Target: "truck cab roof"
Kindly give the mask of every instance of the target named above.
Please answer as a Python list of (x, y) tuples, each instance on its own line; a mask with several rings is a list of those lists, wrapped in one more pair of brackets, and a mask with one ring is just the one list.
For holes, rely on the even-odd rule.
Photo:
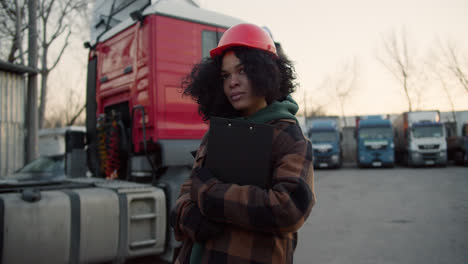
[[(154, 14), (180, 19), (213, 26), (228, 28), (234, 25), (245, 22), (245, 21), (226, 15), (201, 8), (194, 4), (184, 1), (158, 1), (154, 3), (147, 3), (149, 4), (146, 8), (140, 4), (139, 7), (144, 9), (142, 13), (143, 16)], [(91, 44), (93, 45), (100, 41), (104, 41), (112, 37), (118, 33), (136, 23), (136, 21), (130, 17), (130, 13), (139, 9), (137, 6), (133, 7), (129, 4), (128, 8), (123, 8), (118, 11), (124, 14), (119, 14), (119, 19), (114, 19), (110, 29), (106, 31), (106, 20), (112, 21), (112, 17), (108, 13), (111, 9), (112, 1), (102, 1), (93, 11), (93, 20), (91, 23)], [(135, 2), (143, 2), (141, 1), (132, 1)], [(150, 2), (154, 1), (146, 1)]]
[(359, 123), (359, 127), (391, 127), (391, 123), (390, 120), (386, 119), (364, 119), (366, 120), (361, 120)]
[(391, 127), (391, 123), (389, 119), (384, 116), (380, 115), (368, 115), (370, 116), (359, 117), (357, 120), (357, 125), (359, 128), (364, 127)]
[(336, 131), (336, 128), (334, 127), (313, 127), (309, 129), (309, 133), (312, 132), (332, 132)]
[(312, 120), (311, 122), (311, 126), (309, 126), (313, 129), (328, 128), (336, 129), (338, 126), (338, 125), (337, 121), (330, 119), (320, 119), (316, 120)]
[(424, 122), (413, 123), (413, 127), (420, 127), (437, 126), (443, 126), (443, 124), (439, 122), (424, 121)]

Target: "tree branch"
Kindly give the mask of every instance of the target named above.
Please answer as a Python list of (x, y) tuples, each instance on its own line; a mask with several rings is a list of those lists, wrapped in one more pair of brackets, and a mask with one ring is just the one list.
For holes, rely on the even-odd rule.
[(468, 73), (464, 73), (462, 70), (456, 54), (455, 49), (453, 46), (448, 45), (448, 52), (449, 50), (451, 64), (449, 68), (453, 73), (468, 93)]
[(86, 108), (86, 103), (85, 103), (76, 114), (72, 116), (71, 120), (68, 122), (67, 126), (72, 126), (75, 122), (76, 120)]
[[(411, 98), (409, 94), (410, 93), (408, 83), (410, 75), (411, 67), (411, 59), (408, 48), (406, 35), (403, 30), (401, 38), (401, 45), (402, 49), (401, 51), (396, 34), (394, 30), (388, 39), (383, 38), (384, 49), (390, 58), (387, 63), (382, 59), (378, 57), (377, 59), (393, 74), (396, 79), (400, 81), (404, 85), (402, 87), (408, 101), (409, 108), (410, 112), (412, 109)], [(396, 65), (394, 69), (391, 65), (393, 63)]]
[(70, 26), (67, 24), (64, 25), (64, 22), (67, 16), (73, 11), (74, 11), (75, 6), (71, 6), (72, 1), (68, 0), (66, 3), (65, 7), (62, 7), (60, 13), (56, 28), (49, 41), (47, 42), (49, 45), (56, 39), (65, 32), (66, 28)]
[(70, 28), (66, 37), (64, 45), (63, 45), (61, 50), (55, 61), (51, 67), (50, 66), (49, 71), (53, 70), (57, 65), (61, 58), (65, 50), (69, 43), (69, 38), (71, 35), (71, 31)]

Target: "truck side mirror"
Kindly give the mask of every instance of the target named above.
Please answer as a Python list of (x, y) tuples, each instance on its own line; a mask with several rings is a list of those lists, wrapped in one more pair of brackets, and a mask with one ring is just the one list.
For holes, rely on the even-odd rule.
[(462, 128), (461, 135), (462, 136), (468, 136), (468, 123), (465, 123)]
[(143, 21), (145, 17), (140, 10), (135, 10), (137, 11), (134, 11), (130, 13), (130, 17), (131, 17), (133, 21)]

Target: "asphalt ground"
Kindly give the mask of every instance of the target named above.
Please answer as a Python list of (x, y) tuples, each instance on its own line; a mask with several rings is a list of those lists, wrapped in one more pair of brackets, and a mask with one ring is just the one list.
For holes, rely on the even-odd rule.
[(468, 264), (468, 167), (449, 166), (445, 168), (410, 168), (400, 167), (385, 169), (360, 169), (351, 167), (334, 170), (315, 170), (315, 189), (317, 197), (317, 203), (307, 221), (299, 231), (299, 239), (295, 254), (294, 263), (298, 264), (315, 263), (319, 264), (342, 263), (422, 263), (426, 264), (437, 263)]

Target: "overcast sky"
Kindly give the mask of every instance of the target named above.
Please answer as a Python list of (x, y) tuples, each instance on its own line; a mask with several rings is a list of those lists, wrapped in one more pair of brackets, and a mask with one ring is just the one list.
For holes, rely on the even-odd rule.
[[(450, 41), (464, 56), (465, 68), (468, 61), (468, 0), (394, 0), (390, 1), (376, 0), (293, 0), (289, 1), (269, 0), (200, 0), (202, 8), (232, 16), (258, 25), (269, 27), (276, 41), (280, 42), (290, 59), (294, 61), (300, 86), (294, 97), (303, 106), (305, 93), (308, 107), (319, 104), (325, 104), (327, 114), (341, 114), (332, 90), (323, 88), (322, 84), (327, 77), (336, 79), (340, 70), (355, 59), (358, 66), (358, 88), (345, 103), (345, 115), (355, 115), (397, 113), (408, 110), (408, 106), (401, 85), (376, 58), (382, 53), (382, 38), (394, 32), (406, 31), (410, 53), (415, 59), (426, 61), (431, 50), (437, 50), (439, 40), (443, 43)], [(54, 77), (58, 84), (51, 90), (56, 90), (71, 82), (84, 89), (86, 72), (86, 52), (79, 41), (70, 49), (62, 64), (72, 66), (76, 69), (72, 75), (66, 66), (56, 71)], [(438, 109), (442, 111), (450, 111), (450, 105), (440, 83), (426, 76), (426, 81), (417, 83), (423, 92), (419, 102), (413, 102), (414, 108), (425, 109)], [(468, 92), (455, 82), (448, 83), (456, 110), (468, 110)]]
[[(358, 63), (359, 88), (344, 106), (347, 114), (398, 113), (408, 108), (401, 86), (396, 80), (376, 58), (382, 51), (382, 37), (387, 36), (393, 31), (406, 31), (410, 50), (417, 58), (425, 59), (431, 50), (438, 47), (437, 40), (449, 41), (455, 44), (465, 55), (464, 62), (468, 64), (468, 0), (352, 0), (296, 0), (290, 1), (268, 0), (200, 0), (202, 7), (239, 18), (258, 25), (269, 27), (276, 41), (280, 42), (288, 55), (295, 63), (301, 87), (295, 96), (301, 102), (305, 90), (309, 103), (331, 102), (326, 106), (330, 114), (339, 114), (338, 107), (331, 96), (332, 92), (319, 89), (327, 76), (333, 78), (346, 64), (350, 64), (355, 59)], [(432, 88), (420, 88), (425, 91), (417, 106), (422, 109), (431, 109), (450, 110), (450, 106), (439, 82), (432, 82)], [(456, 110), (468, 110), (468, 93), (454, 83), (450, 86)]]

